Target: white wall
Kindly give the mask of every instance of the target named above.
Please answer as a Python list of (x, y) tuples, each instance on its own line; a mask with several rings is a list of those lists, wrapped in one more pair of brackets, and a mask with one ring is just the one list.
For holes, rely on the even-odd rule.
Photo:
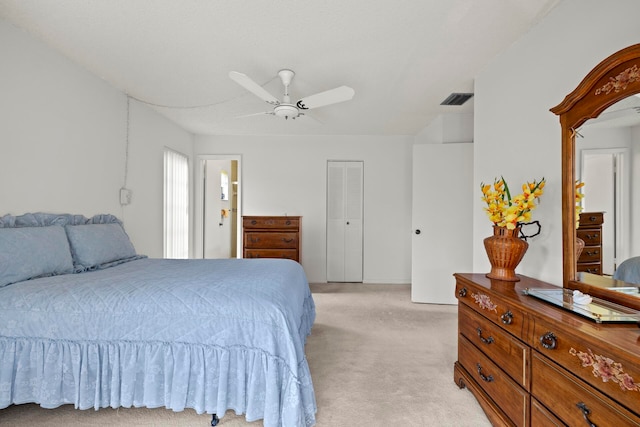
[[(127, 186), (134, 192), (132, 205), (120, 207), (117, 192), (124, 182), (126, 141), (126, 96), (17, 28), (0, 19), (0, 51), (4, 52), (0, 75), (0, 181), (0, 214), (40, 211), (80, 213), (86, 215), (109, 212), (121, 216), (138, 251), (156, 257), (162, 256), (162, 153), (165, 145), (186, 154), (243, 154), (244, 214), (287, 214), (303, 216), (303, 262), (311, 281), (323, 281), (325, 261), (325, 191), (327, 159), (365, 161), (365, 244), (364, 279), (368, 282), (406, 283), (410, 281), (411, 237), (411, 137), (326, 136), (306, 137), (198, 137), (192, 153), (193, 136), (137, 101), (131, 101), (129, 161)], [(518, 272), (558, 284), (562, 283), (560, 164), (560, 127), (557, 117), (548, 110), (562, 101), (595, 65), (613, 52), (639, 41), (640, 1), (564, 0), (530, 32), (491, 62), (478, 75), (475, 84), (474, 184), (478, 189), (480, 182), (502, 175), (514, 186), (544, 176), (548, 183), (539, 209), (533, 215), (543, 223), (543, 235), (534, 238)], [(491, 229), (478, 196), (470, 203), (474, 228), (474, 270), (481, 272), (490, 270), (482, 242)], [(429, 191), (429, 183), (417, 183)]]
[(328, 160), (364, 160), (364, 281), (370, 283), (410, 283), (411, 273), (411, 150), (412, 137), (346, 136), (197, 136), (193, 154), (242, 154), (242, 174), (241, 178), (243, 215), (302, 215), (302, 263), (311, 282), (326, 282), (326, 169)]
[[(530, 241), (529, 249), (517, 271), (558, 285), (562, 284), (561, 161), (559, 120), (549, 109), (560, 103), (580, 82), (592, 68), (609, 55), (640, 40), (640, 28), (638, 22), (640, 3), (636, 0), (619, 0), (604, 2), (597, 0), (564, 0), (532, 30), (486, 66), (475, 80), (474, 181), (477, 189), (482, 181), (487, 182), (502, 174), (512, 187), (518, 187), (526, 181), (546, 177), (547, 185), (539, 208), (532, 217), (542, 222), (542, 234)], [(491, 232), (491, 225), (483, 212), (478, 190), (478, 198), (474, 199), (474, 271), (489, 271), (490, 267), (482, 242)]]
[(162, 194), (163, 146), (168, 145), (191, 156), (193, 137), (160, 115), (135, 101), (131, 102), (128, 188), (133, 189), (133, 204), (123, 208), (119, 203), (119, 189), (124, 184), (127, 123), (127, 98), (124, 94), (4, 20), (0, 20), (0, 50), (3, 54), (0, 70), (0, 215), (9, 214), (17, 215), (29, 212), (46, 212), (82, 214), (88, 216), (101, 213), (111, 213), (121, 218), (138, 252), (157, 257), (162, 257)]
[[(159, 114), (144, 105), (132, 100), (130, 104), (130, 114), (129, 159), (127, 188), (133, 191), (132, 204), (123, 207), (122, 216), (127, 231), (138, 252), (156, 258), (163, 257), (163, 245), (164, 151), (166, 146), (189, 157), (189, 168), (193, 170), (193, 157), (192, 153), (194, 136)], [(193, 218), (193, 199), (190, 199), (190, 217)], [(190, 250), (194, 244), (190, 239)]]
[(631, 235), (630, 242), (630, 256), (640, 256), (640, 221), (634, 219), (639, 217), (638, 213), (640, 212), (640, 126), (636, 126), (632, 128), (632, 139), (634, 142), (631, 149), (631, 184), (630, 188), (631, 198), (631, 205), (632, 218), (630, 226)]

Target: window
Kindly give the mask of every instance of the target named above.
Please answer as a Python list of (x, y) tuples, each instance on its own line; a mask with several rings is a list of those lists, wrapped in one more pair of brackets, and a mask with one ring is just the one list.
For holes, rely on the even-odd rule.
[(189, 168), (187, 156), (169, 149), (165, 149), (164, 156), (164, 258), (188, 258), (189, 252)]

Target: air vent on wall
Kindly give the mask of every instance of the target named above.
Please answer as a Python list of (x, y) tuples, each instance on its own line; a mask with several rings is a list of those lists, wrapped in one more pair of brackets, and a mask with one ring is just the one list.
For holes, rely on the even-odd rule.
[(448, 105), (457, 106), (462, 105), (471, 98), (475, 94), (471, 93), (453, 93), (447, 97), (440, 105)]

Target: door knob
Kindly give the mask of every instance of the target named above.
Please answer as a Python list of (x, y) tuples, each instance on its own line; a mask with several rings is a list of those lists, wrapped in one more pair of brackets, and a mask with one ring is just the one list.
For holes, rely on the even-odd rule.
[(416, 229), (415, 232), (416, 236), (417, 235), (421, 234), (421, 230), (420, 229)]

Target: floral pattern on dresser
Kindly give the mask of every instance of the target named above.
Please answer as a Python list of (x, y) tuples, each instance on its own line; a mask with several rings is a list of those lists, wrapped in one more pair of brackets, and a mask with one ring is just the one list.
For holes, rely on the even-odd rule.
[(472, 297), (479, 306), (483, 309), (496, 312), (497, 314), (497, 304), (493, 303), (488, 295), (472, 293)]
[(592, 374), (596, 377), (601, 378), (603, 382), (611, 381), (618, 384), (623, 391), (640, 391), (640, 387), (629, 374), (625, 373), (621, 363), (615, 362), (611, 359), (605, 356), (595, 354), (589, 349), (585, 352), (579, 351), (572, 348), (569, 351), (570, 354), (579, 358), (583, 367), (592, 367)]

